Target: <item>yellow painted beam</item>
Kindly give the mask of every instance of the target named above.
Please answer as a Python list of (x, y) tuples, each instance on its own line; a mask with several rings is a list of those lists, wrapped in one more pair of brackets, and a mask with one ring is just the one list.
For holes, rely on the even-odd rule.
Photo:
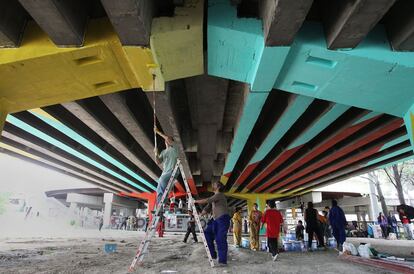
[(32, 154), (22, 150), (16, 148), (9, 145), (5, 144), (1, 142), (0, 143), (0, 148), (2, 148), (19, 154), (32, 159), (37, 160), (40, 158)]
[(261, 194), (249, 193), (250, 194), (238, 193), (232, 193), (228, 192), (224, 194), (226, 195), (226, 196), (238, 199), (246, 200), (247, 202), (248, 210), (249, 214), (251, 209), (252, 208), (254, 203), (257, 203), (259, 207), (259, 210), (263, 211), (265, 209), (266, 201), (269, 200), (284, 197), (288, 195), (273, 193), (275, 194), (269, 194), (265, 193)]
[[(57, 48), (46, 34), (34, 22), (28, 25), (20, 47), (12, 49), (8, 48), (0, 49), (0, 97), (0, 101), (5, 111), (9, 113), (91, 97), (133, 88), (142, 88), (146, 90), (164, 90), (164, 81), (159, 68), (156, 64), (149, 49), (141, 47), (123, 47), (107, 19), (96, 19), (90, 21), (85, 40), (84, 46), (79, 48)], [(157, 83), (153, 83), (153, 73)]]
[(176, 7), (174, 17), (161, 17), (153, 19), (150, 40), (151, 49), (154, 53), (154, 57), (159, 65), (165, 80), (167, 81), (189, 77), (203, 74), (204, 70), (203, 63), (203, 16), (204, 0), (186, 0), (183, 7)]

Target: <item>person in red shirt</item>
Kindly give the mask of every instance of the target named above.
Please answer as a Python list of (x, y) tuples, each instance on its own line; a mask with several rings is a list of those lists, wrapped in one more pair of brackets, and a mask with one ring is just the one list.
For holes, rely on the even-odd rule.
[(280, 231), (280, 228), (283, 223), (283, 218), (281, 214), (275, 207), (275, 202), (270, 200), (267, 204), (268, 204), (269, 208), (265, 212), (262, 217), (262, 228), (265, 223), (266, 225), (266, 230), (267, 242), (269, 251), (272, 255), (273, 262), (277, 259), (278, 255), (278, 239)]

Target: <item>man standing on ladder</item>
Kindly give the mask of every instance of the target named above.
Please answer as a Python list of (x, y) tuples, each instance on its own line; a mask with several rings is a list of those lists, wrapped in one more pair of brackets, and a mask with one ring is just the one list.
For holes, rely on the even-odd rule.
[(157, 192), (157, 205), (161, 200), (162, 196), (167, 186), (169, 180), (172, 174), (172, 172), (177, 162), (178, 154), (177, 150), (174, 145), (174, 140), (172, 136), (168, 136), (162, 133), (154, 126), (154, 135), (158, 134), (164, 139), (166, 148), (159, 155), (157, 147), (154, 148), (155, 158), (157, 165), (162, 163), (163, 167), (162, 170), (163, 170), (161, 175), (158, 181)]

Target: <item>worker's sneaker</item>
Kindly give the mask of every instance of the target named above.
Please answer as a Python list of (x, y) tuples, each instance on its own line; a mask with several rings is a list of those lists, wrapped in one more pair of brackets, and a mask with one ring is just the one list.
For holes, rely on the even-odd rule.
[(227, 264), (223, 263), (218, 263), (214, 265), (216, 266), (214, 267), (227, 267)]
[(272, 260), (275, 261), (277, 260), (278, 254), (274, 255), (276, 256), (272, 256)]

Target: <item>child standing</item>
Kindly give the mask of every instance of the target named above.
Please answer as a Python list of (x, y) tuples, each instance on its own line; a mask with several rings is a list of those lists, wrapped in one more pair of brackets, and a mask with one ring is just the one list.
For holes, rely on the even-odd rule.
[(295, 230), (296, 234), (296, 240), (301, 241), (305, 240), (304, 239), (304, 229), (303, 222), (300, 220), (299, 220)]

